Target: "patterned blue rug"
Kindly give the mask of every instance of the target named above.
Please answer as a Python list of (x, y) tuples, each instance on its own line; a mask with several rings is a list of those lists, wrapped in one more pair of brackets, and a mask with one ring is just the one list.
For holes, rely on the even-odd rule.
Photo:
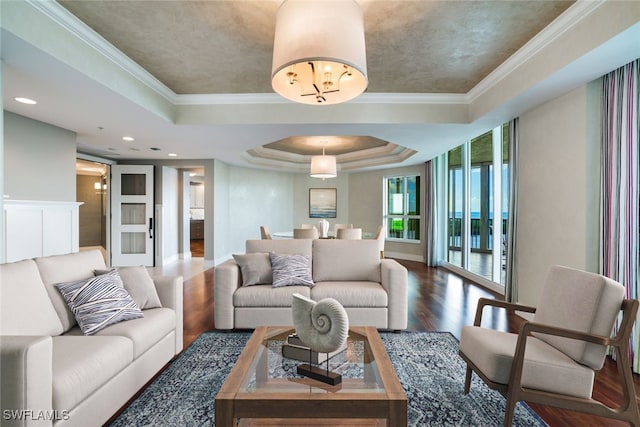
[[(504, 399), (500, 394), (490, 389), (474, 375), (471, 391), (467, 396), (463, 394), (465, 364), (458, 355), (458, 341), (450, 333), (428, 332), (380, 333), (408, 400), (408, 414), (409, 426), (503, 426)], [(208, 332), (203, 334), (190, 346), (133, 402), (121, 414), (110, 426), (214, 426), (214, 398), (250, 336), (250, 332)], [(545, 426), (544, 421), (524, 403), (520, 402), (516, 409), (514, 426)]]

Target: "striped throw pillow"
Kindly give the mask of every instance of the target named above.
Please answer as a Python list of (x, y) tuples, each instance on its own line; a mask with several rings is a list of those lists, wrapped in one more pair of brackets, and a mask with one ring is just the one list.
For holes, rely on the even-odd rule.
[(273, 278), (272, 285), (273, 288), (295, 285), (301, 285), (313, 287), (314, 283), (311, 276), (310, 259), (308, 256), (302, 255), (278, 254), (271, 252), (270, 257)]
[(117, 270), (85, 280), (56, 284), (84, 334), (91, 335), (110, 325), (124, 321), (144, 317), (143, 313), (128, 292), (123, 288)]

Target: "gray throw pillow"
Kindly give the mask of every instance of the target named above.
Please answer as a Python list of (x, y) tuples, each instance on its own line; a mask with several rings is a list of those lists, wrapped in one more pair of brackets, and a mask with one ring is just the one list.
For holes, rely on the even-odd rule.
[(313, 287), (314, 283), (311, 276), (310, 257), (304, 255), (284, 254), (276, 254), (271, 251), (270, 256), (273, 279), (273, 288), (295, 285), (301, 285)]
[(121, 282), (115, 282), (127, 290), (138, 306), (142, 309), (158, 308), (162, 306), (154, 283), (146, 268), (142, 266), (134, 267), (120, 267), (116, 269), (108, 270), (95, 270), (94, 274), (98, 275), (107, 274), (113, 271), (117, 271)]
[(57, 284), (55, 285), (59, 290), (77, 321), (80, 328), (85, 335), (92, 335), (110, 325), (120, 322), (144, 317), (142, 312), (128, 292), (113, 279), (118, 275), (115, 270), (106, 274), (79, 281)]
[(272, 284), (272, 271), (270, 258), (268, 253), (249, 253), (247, 254), (233, 254), (234, 259), (240, 268), (243, 282), (243, 286), (247, 286), (261, 284)]

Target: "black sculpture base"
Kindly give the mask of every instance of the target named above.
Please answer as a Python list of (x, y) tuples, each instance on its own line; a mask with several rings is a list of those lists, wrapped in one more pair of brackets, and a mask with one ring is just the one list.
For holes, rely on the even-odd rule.
[(308, 364), (303, 364), (298, 366), (297, 367), (297, 373), (304, 376), (317, 380), (330, 385), (336, 385), (342, 383), (342, 375), (317, 367), (312, 366)]

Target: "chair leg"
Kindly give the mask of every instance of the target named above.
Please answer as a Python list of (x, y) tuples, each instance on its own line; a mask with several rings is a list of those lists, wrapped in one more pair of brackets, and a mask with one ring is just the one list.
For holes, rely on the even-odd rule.
[(511, 393), (508, 393), (506, 397), (505, 408), (504, 427), (511, 427), (512, 425), (515, 411), (515, 407), (518, 401), (512, 397)]
[(470, 390), (471, 381), (472, 373), (472, 369), (468, 366), (467, 365), (465, 377), (464, 394), (468, 394)]

